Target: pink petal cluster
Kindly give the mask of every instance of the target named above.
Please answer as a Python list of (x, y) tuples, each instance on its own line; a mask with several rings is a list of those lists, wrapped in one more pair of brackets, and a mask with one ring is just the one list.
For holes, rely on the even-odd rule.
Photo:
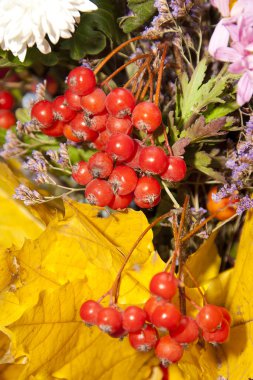
[(242, 75), (238, 83), (237, 99), (237, 103), (241, 106), (250, 100), (253, 94), (253, 0), (238, 0), (234, 2), (232, 8), (230, 8), (231, 1), (227, 0), (211, 0), (212, 5), (218, 8), (224, 18), (218, 23), (211, 38), (209, 46), (209, 53), (218, 60), (225, 62), (232, 62), (229, 66), (229, 72)]

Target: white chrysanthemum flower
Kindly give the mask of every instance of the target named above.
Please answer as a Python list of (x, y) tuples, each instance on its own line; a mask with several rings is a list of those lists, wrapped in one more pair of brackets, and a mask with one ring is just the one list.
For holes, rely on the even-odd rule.
[(60, 37), (65, 38), (69, 38), (74, 31), (75, 27), (75, 23), (79, 21), (80, 17), (80, 12), (90, 12), (97, 9), (97, 5), (88, 0), (0, 0), (0, 45), (3, 50), (10, 50), (14, 56), (18, 56), (20, 61), (24, 61), (27, 49), (27, 47), (31, 47), (35, 44), (42, 53), (46, 54), (51, 51), (50, 45), (46, 39), (46, 35), (53, 44), (57, 43)]

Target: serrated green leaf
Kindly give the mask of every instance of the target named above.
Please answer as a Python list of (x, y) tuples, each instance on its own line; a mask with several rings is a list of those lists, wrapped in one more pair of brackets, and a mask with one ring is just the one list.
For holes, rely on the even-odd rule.
[(198, 151), (200, 152), (196, 152), (196, 155), (195, 153), (193, 163), (196, 168), (197, 168), (201, 166), (207, 167), (211, 162), (212, 160), (209, 155), (206, 152), (202, 151)]
[(156, 10), (154, 6), (154, 0), (128, 0), (128, 5), (129, 9), (134, 13), (132, 15), (123, 17), (119, 19), (119, 24), (125, 33), (129, 33), (141, 27), (155, 14)]
[(210, 108), (204, 115), (206, 120), (206, 122), (225, 116), (233, 112), (239, 108), (240, 107), (237, 102), (233, 101), (234, 102), (230, 102), (222, 104), (222, 105)]

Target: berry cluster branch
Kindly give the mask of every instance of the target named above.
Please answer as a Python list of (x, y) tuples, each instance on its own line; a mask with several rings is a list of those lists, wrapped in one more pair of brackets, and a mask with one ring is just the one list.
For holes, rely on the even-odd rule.
[(158, 73), (157, 84), (155, 96), (154, 102), (158, 107), (159, 105), (160, 94), (161, 90), (162, 78), (164, 66), (165, 61), (167, 53), (168, 47), (168, 45), (165, 45), (164, 48), (162, 55), (159, 69)]

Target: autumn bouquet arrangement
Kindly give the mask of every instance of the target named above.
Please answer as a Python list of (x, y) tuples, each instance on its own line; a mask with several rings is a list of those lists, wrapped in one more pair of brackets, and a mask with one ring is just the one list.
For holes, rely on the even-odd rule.
[(160, 380), (248, 380), (253, 378), (252, 352), (253, 290), (252, 270), (253, 264), (253, 113), (252, 106), (253, 82), (253, 2), (249, 0), (115, 0), (81, 0), (24, 2), (3, 0), (0, 6), (0, 157), (0, 234), (0, 378), (4, 380), (60, 379), (73, 380), (109, 380), (113, 379)]

